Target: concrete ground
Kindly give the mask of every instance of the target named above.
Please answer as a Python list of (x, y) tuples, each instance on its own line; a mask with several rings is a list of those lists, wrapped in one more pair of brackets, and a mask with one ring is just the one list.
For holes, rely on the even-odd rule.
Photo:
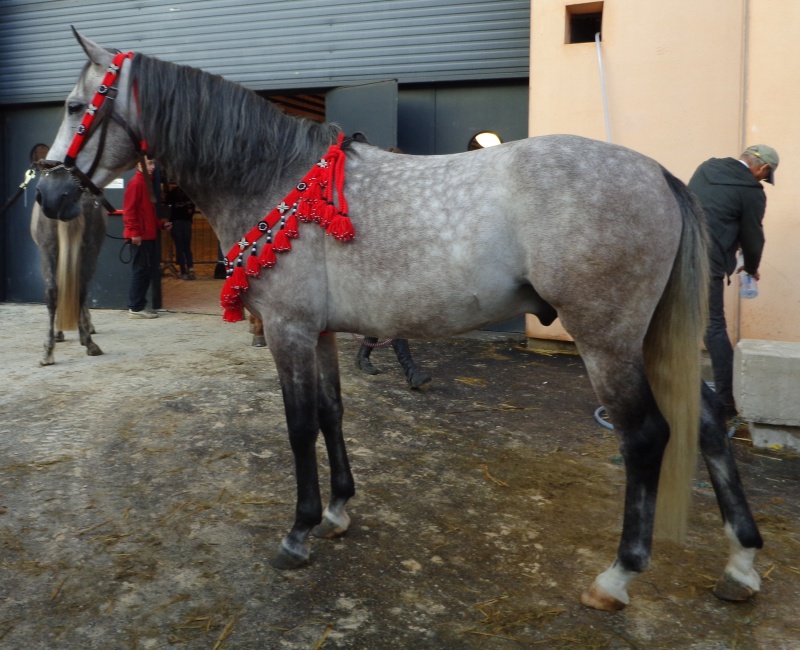
[[(278, 382), (268, 349), (250, 348), (246, 324), (224, 324), (215, 314), (217, 281), (177, 282), (173, 290), (207, 292), (207, 305), (188, 300), (185, 311), (163, 312), (155, 321), (129, 320), (125, 312), (96, 309), (96, 341), (106, 353), (89, 358), (70, 332), (56, 350), (56, 365), (39, 367), (46, 309), (41, 305), (0, 304), (0, 649), (518, 649), (531, 648), (728, 650), (800, 649), (800, 457), (753, 448), (737, 435), (735, 454), (766, 542), (757, 562), (764, 590), (749, 604), (722, 603), (709, 592), (728, 556), (717, 510), (705, 471), (699, 467), (689, 537), (684, 547), (656, 541), (652, 566), (631, 587), (631, 605), (623, 613), (606, 614), (579, 605), (579, 594), (612, 561), (620, 528), (623, 475), (613, 433), (593, 419), (597, 404), (578, 356), (544, 355), (510, 340), (457, 339), (411, 344), (415, 357), (435, 377), (428, 391), (409, 392), (390, 350), (378, 348), (372, 356), (384, 373), (371, 377), (354, 370), (355, 341), (339, 335), (346, 432), (358, 492), (349, 509), (353, 524), (345, 537), (334, 541), (313, 540), (311, 566), (291, 572), (275, 572), (266, 561), (290, 526), (294, 509), (294, 481)], [(165, 284), (164, 306), (179, 310), (178, 297)], [(327, 482), (324, 446), (319, 447), (323, 493)]]

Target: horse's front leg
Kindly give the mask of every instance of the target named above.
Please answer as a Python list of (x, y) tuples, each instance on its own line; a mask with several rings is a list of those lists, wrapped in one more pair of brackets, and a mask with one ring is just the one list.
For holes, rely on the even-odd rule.
[(102, 350), (92, 339), (92, 335), (94, 331), (89, 310), (85, 303), (86, 302), (82, 302), (80, 310), (78, 325), (80, 341), (86, 348), (87, 355), (92, 356), (98, 356), (103, 354)]
[(284, 538), (276, 555), (269, 559), (271, 566), (280, 569), (297, 568), (308, 563), (310, 556), (307, 540), (311, 530), (322, 521), (322, 512), (315, 445), (319, 433), (316, 358), (313, 342), (300, 341), (300, 337), (284, 334), (280, 337), (270, 338), (269, 346), (275, 360), (281, 384), (290, 444), (294, 457), (297, 491), (297, 500), (294, 526)]
[(700, 446), (712, 482), (723, 519), (725, 532), (730, 542), (730, 556), (722, 576), (714, 587), (714, 594), (721, 599), (731, 601), (743, 601), (749, 599), (760, 590), (760, 577), (754, 567), (755, 552), (763, 546), (763, 541), (748, 505), (727, 434), (723, 406), (712, 390), (703, 382)]
[(341, 395), (337, 347), (335, 335), (326, 333), (320, 336), (317, 348), (319, 424), (325, 440), (331, 475), (331, 500), (324, 513), (322, 523), (313, 529), (312, 536), (331, 538), (344, 534), (348, 528), (350, 519), (345, 510), (346, 503), (356, 493), (345, 445), (342, 428), (343, 410)]
[(643, 372), (638, 372), (632, 367), (628, 367), (629, 373), (620, 373), (616, 379), (622, 383), (614, 382), (617, 390), (607, 390), (610, 386), (598, 387), (598, 394), (613, 420), (626, 470), (626, 484), (623, 527), (616, 558), (610, 567), (598, 576), (581, 597), (582, 603), (593, 608), (608, 611), (622, 610), (630, 602), (626, 587), (650, 563), (657, 493), (661, 465), (669, 434), (669, 426), (659, 410)]

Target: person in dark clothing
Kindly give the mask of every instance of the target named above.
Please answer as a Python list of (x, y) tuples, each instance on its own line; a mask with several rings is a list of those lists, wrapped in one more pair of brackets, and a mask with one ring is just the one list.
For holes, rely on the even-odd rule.
[[(416, 365), (411, 356), (408, 339), (393, 339), (391, 343), (400, 364), (403, 369), (410, 388), (414, 390), (431, 381), (431, 376)], [(372, 364), (369, 357), (379, 339), (373, 337), (364, 337), (356, 356), (355, 367), (369, 374), (378, 374), (382, 372)]]
[(166, 202), (170, 210), (170, 220), (172, 224), (171, 234), (174, 242), (176, 260), (180, 269), (181, 278), (185, 280), (192, 280), (196, 279), (193, 263), (193, 257), (191, 247), (192, 224), (195, 207), (189, 198), (178, 185), (170, 183), (166, 193)]
[(744, 261), (743, 270), (759, 280), (759, 266), (765, 241), (762, 223), (766, 206), (766, 197), (761, 180), (774, 184), (774, 175), (779, 163), (778, 153), (767, 145), (755, 145), (746, 149), (739, 158), (708, 159), (698, 167), (688, 184), (699, 200), (706, 216), (710, 238), (709, 245), (710, 278), (709, 295), (709, 322), (704, 342), (711, 358), (714, 376), (715, 391), (724, 405), (727, 418), (737, 415), (732, 391), (733, 377), (733, 348), (728, 336), (724, 310), (724, 293), (725, 279), (742, 269), (736, 269), (737, 250), (741, 249)]
[(146, 170), (139, 162), (138, 170), (125, 189), (123, 204), (123, 220), (124, 226), (123, 237), (129, 241), (133, 247), (132, 272), (129, 294), (129, 317), (150, 319), (159, 317), (157, 312), (145, 310), (147, 291), (154, 275), (160, 268), (160, 259), (157, 246), (161, 228), (170, 230), (171, 224), (162, 222), (157, 215), (155, 196), (152, 187), (151, 178), (155, 168), (155, 161), (146, 158)]

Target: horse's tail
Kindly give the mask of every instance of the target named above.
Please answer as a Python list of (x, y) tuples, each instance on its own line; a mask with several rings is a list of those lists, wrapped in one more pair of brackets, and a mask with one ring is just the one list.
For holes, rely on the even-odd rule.
[(702, 209), (694, 196), (683, 183), (664, 169), (664, 177), (679, 206), (682, 217), (682, 231), (678, 249), (668, 283), (654, 313), (645, 339), (644, 354), (648, 378), (659, 407), (670, 426), (670, 437), (661, 470), (656, 515), (656, 534), (679, 542), (685, 538), (692, 487), (696, 466), (700, 417), (701, 375), (701, 345), (707, 319), (708, 267), (706, 230)]
[(57, 298), (55, 328), (61, 331), (69, 331), (78, 329), (78, 323), (80, 312), (80, 257), (86, 218), (82, 214), (68, 222), (58, 222), (58, 260), (56, 274)]

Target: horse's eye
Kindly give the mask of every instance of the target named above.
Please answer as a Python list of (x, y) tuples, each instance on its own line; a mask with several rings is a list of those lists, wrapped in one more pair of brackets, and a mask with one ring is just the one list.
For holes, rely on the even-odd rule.
[(68, 102), (67, 107), (67, 111), (69, 115), (74, 115), (83, 111), (85, 108), (84, 104), (77, 102)]

